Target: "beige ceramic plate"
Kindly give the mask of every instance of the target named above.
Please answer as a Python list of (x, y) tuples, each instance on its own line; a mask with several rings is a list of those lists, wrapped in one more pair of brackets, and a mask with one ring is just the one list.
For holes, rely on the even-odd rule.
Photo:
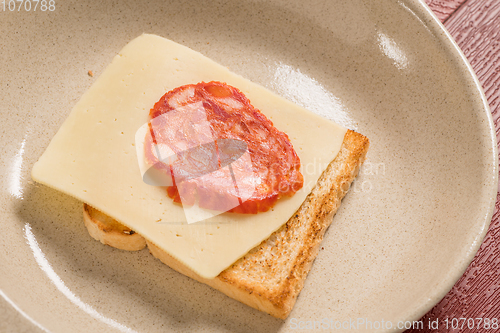
[[(468, 265), (479, 246), (490, 222), (497, 185), (497, 153), (489, 110), (475, 78), (460, 52), (422, 2), (411, 0), (260, 1), (123, 1), (55, 1), (55, 11), (27, 10), (1, 12), (2, 39), (0, 56), (2, 128), (1, 185), (0, 296), (0, 328), (13, 332), (31, 328), (49, 332), (146, 332), (185, 331), (208, 332), (285, 332), (311, 328), (315, 320), (316, 329), (339, 328), (397, 328), (399, 321), (418, 319), (449, 290)], [(177, 273), (155, 260), (146, 250), (132, 254), (104, 246), (89, 237), (82, 223), (80, 202), (30, 181), (29, 171), (75, 103), (110, 62), (113, 56), (129, 41), (144, 32), (164, 36), (199, 51), (235, 71), (293, 101), (368, 136), (372, 140), (368, 160), (334, 220), (289, 320), (281, 321), (246, 306)]]

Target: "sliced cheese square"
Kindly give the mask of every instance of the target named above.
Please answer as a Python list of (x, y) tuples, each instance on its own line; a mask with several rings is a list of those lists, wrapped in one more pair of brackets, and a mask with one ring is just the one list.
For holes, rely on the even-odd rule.
[[(68, 194), (98, 209), (139, 233), (204, 278), (213, 278), (268, 237), (288, 220), (300, 206), (327, 166), (339, 152), (346, 129), (298, 106), (247, 80), (193, 50), (158, 36), (145, 34), (131, 41), (117, 56), (75, 106), (32, 170), (32, 178), (36, 181)], [(201, 82), (221, 81), (240, 89), (257, 109), (271, 119), (277, 129), (287, 133), (301, 161), (301, 170), (304, 177), (304, 187), (291, 198), (282, 199), (268, 212), (251, 215), (224, 213), (198, 223), (188, 224), (183, 207), (172, 202), (163, 187), (149, 185), (143, 181), (135, 146), (135, 134), (148, 120), (149, 111), (165, 92), (183, 85)]]

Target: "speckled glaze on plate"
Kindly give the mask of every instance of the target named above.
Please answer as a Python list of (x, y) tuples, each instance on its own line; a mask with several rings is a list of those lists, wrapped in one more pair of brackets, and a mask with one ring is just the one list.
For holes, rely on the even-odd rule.
[[(2, 129), (0, 139), (4, 148), (0, 160), (0, 216), (2, 223), (0, 258), (0, 330), (8, 332), (30, 331), (61, 332), (280, 332), (333, 329), (355, 331), (395, 331), (402, 322), (419, 318), (448, 292), (472, 259), (489, 225), (497, 188), (497, 153), (490, 112), (477, 81), (464, 57), (423, 2), (382, 0), (286, 1), (156, 1), (144, 2), (55, 1), (55, 10), (0, 12), (2, 33), (0, 58)], [(90, 238), (82, 222), (80, 202), (31, 181), (29, 171), (75, 103), (110, 62), (113, 56), (129, 41), (144, 32), (157, 34), (197, 50), (240, 74), (309, 109), (370, 137), (371, 145), (367, 161), (336, 216), (291, 315), (285, 322), (250, 308), (167, 268), (145, 250), (131, 253), (104, 246)]]

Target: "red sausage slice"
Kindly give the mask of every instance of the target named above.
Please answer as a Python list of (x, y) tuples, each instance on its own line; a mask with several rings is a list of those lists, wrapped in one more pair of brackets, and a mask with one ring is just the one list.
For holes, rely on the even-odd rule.
[(254, 107), (241, 91), (224, 83), (218, 82), (203, 82), (179, 87), (165, 94), (150, 111), (150, 130), (146, 139), (146, 155), (149, 163), (154, 164), (156, 169), (161, 169), (172, 178), (171, 186), (167, 186), (167, 193), (175, 202), (190, 206), (197, 201), (200, 207), (212, 210), (252, 214), (267, 211), (274, 206), (279, 198), (291, 196), (303, 186), (303, 177), (300, 171), (300, 161), (287, 135), (275, 128), (270, 120)]

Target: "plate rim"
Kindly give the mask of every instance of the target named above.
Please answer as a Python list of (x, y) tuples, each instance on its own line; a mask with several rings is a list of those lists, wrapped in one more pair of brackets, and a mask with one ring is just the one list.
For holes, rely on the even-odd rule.
[[(499, 180), (499, 166), (498, 141), (490, 107), (482, 86), (472, 66), (458, 44), (444, 25), (430, 8), (424, 0), (401, 0), (405, 3), (410, 4), (409, 8), (421, 19), (426, 19), (426, 26), (431, 27), (437, 32), (434, 37), (440, 41), (440, 44), (453, 54), (455, 62), (463, 73), (468, 75), (474, 81), (474, 87), (469, 87), (468, 91), (477, 90), (483, 107), (483, 116), (485, 116), (488, 123), (489, 132), (488, 138), (491, 145), (491, 160), (493, 167), (493, 177), (489, 184), (490, 190), (488, 208), (479, 232), (475, 237), (465, 256), (461, 262), (448, 272), (445, 279), (435, 286), (426, 301), (415, 307), (414, 311), (401, 320), (406, 321), (414, 321), (422, 318), (427, 313), (447, 295), (456, 283), (463, 275), (475, 257), (480, 248), (489, 229), (494, 212), (497, 199)], [(392, 330), (386, 330), (387, 333)]]

